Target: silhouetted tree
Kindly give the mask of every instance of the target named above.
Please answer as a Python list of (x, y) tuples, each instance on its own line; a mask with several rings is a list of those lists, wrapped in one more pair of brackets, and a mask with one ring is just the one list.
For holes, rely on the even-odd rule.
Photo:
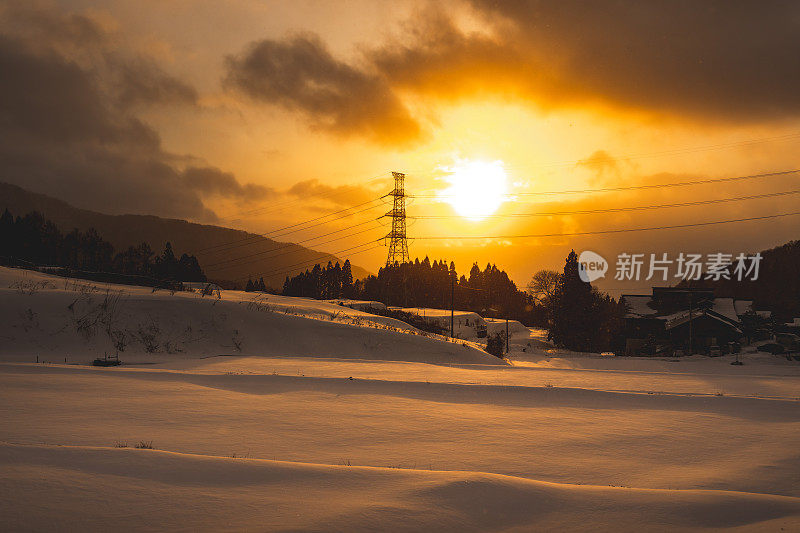
[(348, 258), (344, 263), (342, 268), (341, 279), (341, 296), (345, 298), (353, 298), (354, 294), (354, 289), (353, 284), (354, 282), (352, 274), (352, 266)]
[(558, 346), (579, 351), (589, 351), (591, 347), (591, 332), (595, 325), (595, 318), (592, 314), (592, 291), (590, 283), (580, 280), (578, 258), (573, 249), (567, 258), (563, 273), (559, 281), (552, 299), (551, 316), (552, 323), (549, 332), (549, 337)]
[(623, 306), (608, 296), (601, 293), (580, 278), (578, 258), (573, 249), (567, 258), (563, 273), (560, 278), (553, 294), (548, 300), (549, 318), (550, 318), (549, 337), (557, 346), (578, 351), (601, 351), (611, 349), (616, 338), (623, 325), (625, 311)]

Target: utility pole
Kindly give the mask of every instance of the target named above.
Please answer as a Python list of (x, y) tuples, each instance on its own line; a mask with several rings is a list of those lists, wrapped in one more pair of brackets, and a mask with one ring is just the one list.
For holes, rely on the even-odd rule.
[(394, 188), (388, 195), (393, 197), (393, 209), (384, 215), (392, 218), (392, 228), (389, 234), (384, 237), (390, 239), (389, 248), (386, 265), (390, 266), (396, 263), (400, 264), (409, 262), (409, 257), (406, 230), (406, 214), (404, 186), (405, 173), (392, 172), (395, 181)]
[(507, 315), (506, 320), (506, 352), (508, 355), (509, 351), (509, 320)]
[(692, 317), (693, 309), (693, 300), (691, 290), (690, 288), (688, 292), (689, 298), (689, 355), (693, 355), (693, 329), (692, 331), (693, 323)]
[(455, 281), (453, 276), (451, 276), (451, 317), (450, 326), (451, 338), (454, 338), (454, 289)]

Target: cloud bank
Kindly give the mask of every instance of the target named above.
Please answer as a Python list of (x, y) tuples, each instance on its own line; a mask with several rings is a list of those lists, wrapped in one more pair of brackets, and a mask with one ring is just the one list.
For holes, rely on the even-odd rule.
[(275, 104), (303, 113), (314, 127), (345, 135), (356, 133), (365, 135), (380, 143), (389, 144), (403, 143), (421, 138), (421, 128), (383, 77), (335, 59), (316, 36), (295, 36), (284, 41), (264, 40), (253, 43), (242, 54), (226, 57), (227, 73), (224, 83), (257, 101)]
[[(509, 99), (541, 109), (584, 108), (646, 114), (681, 120), (725, 123), (778, 121), (800, 114), (800, 5), (790, 1), (768, 3), (716, 1), (641, 2), (630, 0), (611, 2), (548, 2), (471, 0), (425, 11), (397, 39), (365, 46), (357, 62), (333, 58), (318, 37), (308, 36), (255, 42), (238, 55), (227, 57), (227, 85), (258, 102), (269, 103), (299, 112), (314, 126), (341, 135), (360, 135), (387, 144), (405, 144), (423, 139), (424, 121), (405, 106), (408, 96), (452, 101), (480, 96)], [(468, 10), (485, 31), (461, 30), (452, 12)]]
[(0, 179), (63, 199), (77, 206), (113, 213), (133, 212), (175, 216), (207, 221), (217, 220), (216, 214), (203, 203), (203, 196), (215, 195), (238, 200), (262, 199), (274, 193), (269, 189), (255, 185), (243, 185), (231, 174), (212, 167), (178, 168), (173, 164), (176, 158), (163, 149), (157, 132), (137, 117), (136, 112), (144, 106), (161, 105), (196, 105), (197, 94), (194, 88), (164, 71), (152, 60), (113, 48), (107, 30), (97, 21), (82, 15), (59, 15), (24, 7), (2, 11), (0, 42), (0, 70), (4, 78), (0, 86), (0, 166)]

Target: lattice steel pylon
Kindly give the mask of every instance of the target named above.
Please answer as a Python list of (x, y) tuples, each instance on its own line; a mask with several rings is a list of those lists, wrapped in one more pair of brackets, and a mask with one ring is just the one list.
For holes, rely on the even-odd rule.
[(388, 195), (393, 197), (393, 209), (384, 215), (392, 217), (392, 225), (391, 232), (386, 235), (385, 239), (389, 239), (389, 249), (387, 259), (387, 266), (397, 263), (409, 262), (409, 256), (406, 229), (406, 215), (404, 185), (405, 174), (398, 172), (392, 172), (395, 182), (394, 188)]

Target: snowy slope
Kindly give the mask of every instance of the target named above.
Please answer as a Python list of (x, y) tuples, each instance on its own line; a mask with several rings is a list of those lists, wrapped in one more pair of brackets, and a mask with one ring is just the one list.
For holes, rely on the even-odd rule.
[[(3, 530), (352, 531), (528, 531), (537, 530), (646, 531), (791, 531), (800, 529), (800, 364), (767, 354), (744, 353), (744, 366), (730, 366), (731, 357), (670, 359), (605, 357), (557, 351), (542, 341), (542, 331), (514, 329), (508, 365), (471, 347), (425, 337), (408, 325), (325, 302), (223, 291), (221, 300), (128, 287), (101, 286), (88, 291), (57, 278), (0, 268), (0, 356), (0, 514)], [(123, 367), (103, 368), (82, 365), (111, 344), (107, 324), (135, 335), (157, 323), (159, 351), (149, 354), (136, 339), (123, 351)], [(84, 337), (94, 309), (118, 309), (102, 314), (92, 337)], [(132, 449), (138, 441), (151, 441), (156, 450)], [(126, 292), (114, 307), (107, 298), (118, 290)], [(166, 354), (165, 345), (181, 348)]]
[(7, 318), (0, 323), (0, 359), (15, 361), (35, 360), (85, 362), (105, 353), (116, 353), (116, 344), (123, 344), (122, 360), (147, 361), (225, 354), (336, 357), (445, 363), (474, 363), (497, 364), (502, 362), (473, 346), (432, 338), (401, 321), (374, 315), (323, 301), (222, 290), (220, 299), (187, 292), (152, 291), (148, 288), (70, 280), (23, 270), (0, 268), (0, 316)]

